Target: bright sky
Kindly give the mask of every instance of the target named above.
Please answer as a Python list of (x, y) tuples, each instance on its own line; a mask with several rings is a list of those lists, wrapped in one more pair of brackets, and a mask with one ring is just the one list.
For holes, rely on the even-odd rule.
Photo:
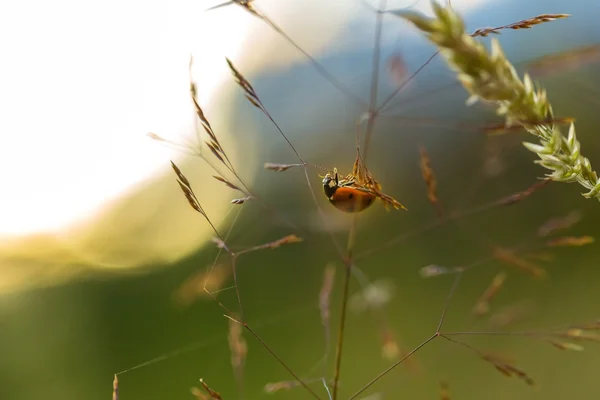
[[(2, 204), (0, 208), (0, 234), (21, 234), (55, 230), (83, 217), (165, 166), (172, 154), (145, 136), (150, 131), (168, 135), (188, 130), (192, 119), (187, 89), (187, 68), (194, 23), (203, 10), (191, 2), (133, 0), (121, 1), (83, 2), (76, 0), (4, 2), (0, 9), (0, 50), (2, 54), (2, 72), (0, 76), (0, 177), (3, 189)], [(241, 39), (235, 36), (240, 30), (231, 30), (227, 37), (220, 28), (220, 38), (206, 49), (210, 63), (201, 63), (199, 73), (213, 77), (209, 82), (215, 86), (227, 71), (223, 67), (223, 50), (233, 54)], [(213, 88), (204, 85), (201, 97), (205, 101)], [(242, 13), (235, 13), (233, 19), (247, 20)], [(203, 27), (206, 32), (212, 27), (205, 23)], [(237, 28), (244, 29), (242, 20)]]

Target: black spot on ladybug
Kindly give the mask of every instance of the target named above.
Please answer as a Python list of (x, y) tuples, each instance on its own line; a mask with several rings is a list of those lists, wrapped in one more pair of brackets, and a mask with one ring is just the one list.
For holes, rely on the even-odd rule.
[(352, 199), (354, 197), (353, 194), (354, 193), (350, 193), (348, 197), (350, 199)]

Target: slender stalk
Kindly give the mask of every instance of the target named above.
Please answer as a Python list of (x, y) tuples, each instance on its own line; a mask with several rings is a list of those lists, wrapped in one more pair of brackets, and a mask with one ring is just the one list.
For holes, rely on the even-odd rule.
[(365, 163), (369, 152), (370, 143), (378, 111), (376, 110), (379, 81), (380, 49), (380, 45), (382, 33), (382, 25), (386, 0), (380, 0), (379, 8), (376, 15), (376, 23), (373, 55), (372, 68), (371, 89), (370, 91), (369, 116), (367, 124), (363, 154), (363, 159)]
[(262, 339), (247, 323), (239, 321), (229, 315), (225, 315), (225, 317), (241, 325), (260, 342), (263, 346), (291, 375), (311, 394), (313, 398), (320, 400), (320, 398), (308, 385), (308, 384), (301, 379), (274, 351), (267, 343), (262, 340)]
[(348, 400), (352, 400), (356, 398), (380, 379), (415, 353), (430, 342), (439, 336), (437, 333), (436, 333), (421, 343), (404, 356), (379, 374), (351, 396)]
[(341, 362), (343, 349), (345, 325), (347, 309), (347, 305), (349, 296), (349, 288), (352, 265), (349, 261), (345, 266), (344, 285), (342, 300), (342, 304), (340, 320), (340, 325), (338, 331), (338, 338), (337, 340), (335, 365), (333, 383), (332, 399), (336, 400), (338, 395), (339, 380), (341, 369)]
[(440, 334), (439, 333), (444, 324), (448, 308), (450, 301), (454, 295), (462, 276), (464, 271), (464, 269), (457, 273), (450, 290), (443, 308), (442, 314), (439, 321), (438, 325), (436, 329), (436, 334)]
[[(345, 261), (344, 287), (342, 298), (342, 305), (336, 350), (336, 357), (334, 374), (332, 400), (337, 400), (338, 392), (338, 385), (341, 369), (341, 362), (343, 350), (345, 324), (346, 320), (349, 295), (350, 280), (352, 273), (353, 263), (352, 259), (356, 236), (358, 215), (354, 214), (352, 224), (349, 232), (347, 246), (347, 257)], [(374, 125), (376, 116), (373, 112), (377, 102), (377, 96), (379, 81), (380, 44), (382, 33), (383, 11), (385, 8), (386, 0), (380, 0), (379, 6), (376, 16), (376, 22), (374, 40), (374, 48), (372, 66), (372, 73), (368, 121), (365, 136), (365, 146), (363, 154), (363, 162), (366, 163), (366, 158), (368, 154), (368, 148)], [(358, 131), (357, 133), (357, 142), (358, 140)]]

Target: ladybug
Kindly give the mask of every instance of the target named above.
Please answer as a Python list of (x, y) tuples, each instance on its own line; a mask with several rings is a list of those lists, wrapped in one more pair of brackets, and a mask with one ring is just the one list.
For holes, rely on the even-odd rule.
[(356, 186), (354, 181), (344, 179), (340, 182), (338, 175), (337, 170), (334, 170), (334, 175), (327, 174), (322, 181), (325, 194), (333, 206), (345, 212), (352, 213), (363, 211), (373, 204), (377, 196), (374, 192), (366, 188)]
[(341, 179), (339, 178), (337, 170), (334, 168), (333, 174), (327, 173), (323, 178), (323, 188), (325, 194), (332, 205), (342, 211), (350, 213), (355, 213), (363, 211), (372, 205), (378, 197), (382, 200), (386, 209), (390, 206), (397, 210), (406, 209), (402, 204), (393, 198), (381, 192), (381, 185), (375, 180), (367, 169), (361, 162), (360, 157), (357, 157), (352, 173)]

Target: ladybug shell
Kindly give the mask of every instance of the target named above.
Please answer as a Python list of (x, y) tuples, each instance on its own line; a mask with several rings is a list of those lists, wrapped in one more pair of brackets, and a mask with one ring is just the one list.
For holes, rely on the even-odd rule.
[(374, 202), (376, 198), (375, 194), (351, 187), (338, 187), (329, 199), (332, 205), (345, 212), (352, 213), (363, 211), (370, 206)]

